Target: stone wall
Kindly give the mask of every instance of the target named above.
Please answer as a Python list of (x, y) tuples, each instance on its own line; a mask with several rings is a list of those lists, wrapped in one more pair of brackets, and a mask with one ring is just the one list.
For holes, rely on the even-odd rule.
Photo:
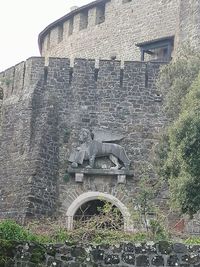
[(51, 215), (55, 209), (57, 193), (57, 182), (56, 180), (58, 168), (57, 121), (56, 108), (52, 103), (51, 91), (46, 83), (44, 62), (44, 58), (31, 58), (0, 74), (7, 81), (4, 86), (4, 96), (2, 108), (2, 119), (1, 140), (0, 159), (1, 163), (0, 176), (1, 185), (0, 192), (1, 199), (0, 206), (0, 217), (13, 217), (23, 222), (25, 216), (33, 216)]
[[(60, 148), (60, 160), (62, 156), (60, 168), (60, 210), (61, 214), (65, 214), (73, 201), (82, 194), (89, 191), (96, 192), (105, 192), (115, 197), (128, 207), (137, 190), (137, 183), (141, 176), (141, 165), (149, 161), (152, 154), (152, 147), (157, 141), (158, 135), (166, 121), (166, 119), (162, 111), (162, 98), (156, 94), (155, 82), (159, 69), (160, 65), (155, 63), (151, 64), (147, 64), (138, 62), (125, 62), (123, 73), (120, 68), (120, 62), (116, 61), (100, 61), (97, 82), (94, 77), (95, 71), (95, 62), (91, 60), (75, 60), (73, 72), (73, 77), (70, 88), (70, 92), (67, 95), (69, 105), (67, 110), (64, 106), (66, 118), (63, 121), (63, 130), (69, 131), (69, 138), (67, 143), (63, 144)], [(95, 127), (117, 131), (125, 137), (120, 144), (124, 147), (131, 162), (131, 169), (134, 169), (134, 175), (128, 177), (125, 184), (118, 184), (116, 176), (110, 175), (85, 175), (83, 183), (76, 183), (74, 176), (70, 176), (67, 182), (62, 180), (69, 166), (67, 159), (72, 148), (78, 146), (78, 136), (82, 128), (94, 129)]]
[[(95, 69), (95, 61), (79, 59), (75, 60), (74, 69), (70, 69), (70, 63), (68, 59), (50, 58), (48, 67), (45, 66), (43, 58), (32, 58), (0, 74), (0, 76), (9, 81), (4, 88), (4, 96), (2, 110), (2, 124), (0, 158), (1, 163), (0, 176), (1, 188), (0, 217), (30, 217), (49, 216), (59, 211), (59, 216), (65, 215), (69, 207), (76, 198), (83, 193), (88, 191), (101, 192), (106, 192), (118, 198), (124, 205), (128, 205), (132, 199), (137, 188), (137, 182), (142, 175), (141, 165), (150, 161), (152, 154), (152, 148), (157, 142), (159, 133), (167, 121), (162, 111), (162, 98), (158, 93), (155, 87), (155, 81), (161, 64), (157, 63), (125, 62), (123, 71), (120, 67), (121, 63), (117, 61), (108, 61), (104, 60), (99, 62), (99, 69)], [(118, 184), (115, 175), (87, 175), (82, 183), (75, 182), (74, 176), (70, 175), (67, 181), (63, 181), (69, 166), (68, 158), (72, 149), (78, 146), (78, 137), (82, 128), (94, 129), (99, 128), (116, 131), (125, 137), (120, 144), (124, 147), (131, 161), (131, 169), (135, 174), (130, 176), (124, 184)], [(151, 178), (156, 177), (152, 171)]]
[(127, 243), (111, 246), (107, 245), (99, 245), (99, 246), (79, 244), (80, 245), (70, 245), (70, 243), (54, 245), (41, 245), (30, 243), (25, 244), (21, 243), (10, 245), (11, 251), (7, 252), (4, 248), (3, 252), (8, 254), (11, 258), (5, 266), (13, 267), (15, 266), (24, 267), (40, 266), (39, 263), (43, 266), (72, 267), (88, 267), (92, 266), (99, 267), (112, 266), (127, 267), (132, 266), (139, 267), (146, 267), (148, 266), (153, 267), (157, 266), (158, 267), (171, 267), (179, 266), (186, 267), (196, 267), (200, 266), (200, 245), (193, 246), (189, 246), (179, 243), (169, 243), (165, 241), (161, 241), (157, 243), (150, 242), (141, 244)]
[(199, 49), (200, 41), (199, 34), (200, 36), (200, 15), (199, 17), (200, 11), (200, 2), (197, 0), (181, 0), (180, 3), (180, 12), (179, 25), (178, 29), (179, 29), (177, 36), (178, 36), (177, 41), (178, 42), (177, 47), (181, 47), (185, 45), (189, 45), (194, 48), (198, 50)]
[(105, 10), (105, 22), (96, 25), (96, 11), (97, 7), (88, 8), (88, 27), (80, 30), (80, 21), (82, 14), (81, 12), (74, 16), (73, 29), (73, 33), (69, 35), (70, 19), (63, 21), (63, 37), (61, 41), (60, 36), (60, 28), (61, 22), (57, 23), (53, 29), (45, 30), (41, 42), (42, 44), (42, 56), (58, 57), (81, 58), (110, 59), (112, 55), (116, 55), (118, 60), (140, 60), (140, 49), (134, 45), (138, 43), (149, 41), (151, 40), (175, 35), (179, 13), (179, 0), (134, 0), (130, 1), (116, 0), (106, 1)]

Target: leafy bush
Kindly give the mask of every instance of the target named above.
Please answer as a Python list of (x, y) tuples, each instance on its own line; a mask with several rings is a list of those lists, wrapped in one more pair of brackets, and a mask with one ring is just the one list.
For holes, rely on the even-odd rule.
[(164, 240), (168, 240), (169, 238), (169, 232), (168, 234), (163, 224), (158, 220), (150, 220), (150, 228), (152, 235), (152, 239), (155, 241)]
[(161, 70), (159, 77), (157, 81), (157, 87), (164, 97), (165, 110), (169, 118), (173, 119), (177, 118), (179, 114), (181, 109), (182, 101), (185, 97), (185, 96), (189, 91), (192, 84), (198, 76), (200, 69), (200, 53), (194, 50), (189, 47), (185, 47), (177, 59), (169, 64), (164, 66)]
[(165, 134), (158, 147), (157, 153), (158, 161), (157, 159), (158, 174), (162, 176), (169, 181), (170, 189), (170, 193), (172, 206), (180, 209), (183, 213), (187, 213), (192, 217), (196, 212), (200, 210), (200, 137), (200, 79), (199, 70), (200, 72), (200, 61), (199, 54), (190, 54), (172, 63), (164, 69), (161, 75), (160, 82), (166, 80), (165, 87), (168, 81), (169, 90), (165, 100), (166, 106), (170, 111), (169, 116), (172, 120)]
[(160, 240), (160, 238), (157, 238), (157, 232), (154, 236), (145, 231), (135, 232), (137, 233), (127, 232), (122, 231), (124, 230), (104, 229), (96, 229), (94, 222), (90, 222), (86, 225), (83, 224), (83, 227), (80, 227), (71, 231), (67, 231), (64, 227), (59, 226), (55, 223), (51, 223), (47, 222), (48, 228), (43, 233), (43, 223), (33, 223), (28, 226), (29, 230), (27, 230), (27, 227), (23, 227), (19, 225), (15, 222), (10, 220), (0, 222), (0, 230), (1, 232), (0, 239), (6, 242), (20, 241), (29, 242), (34, 242), (42, 244), (53, 243), (66, 242), (69, 244), (73, 245), (77, 243), (89, 243), (97, 245), (102, 244), (114, 244), (126, 241), (135, 242), (144, 242), (150, 240)]
[(0, 223), (0, 238), (2, 239), (9, 240), (22, 241), (27, 240), (34, 241), (37, 239), (36, 236), (30, 233), (25, 229), (21, 226), (16, 223), (15, 221), (9, 220), (5, 220), (1, 222)]
[(184, 241), (185, 244), (190, 245), (196, 245), (200, 244), (200, 237), (196, 237), (192, 236), (194, 237), (190, 237), (185, 240)]

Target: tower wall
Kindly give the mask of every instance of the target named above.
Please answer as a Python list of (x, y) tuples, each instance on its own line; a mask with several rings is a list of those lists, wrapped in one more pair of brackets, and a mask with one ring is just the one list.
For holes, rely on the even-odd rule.
[(177, 43), (177, 48), (180, 48), (186, 45), (188, 45), (195, 49), (199, 50), (200, 42), (200, 2), (197, 0), (181, 0), (180, 3), (180, 11), (178, 29), (177, 39), (178, 45)]
[[(70, 68), (70, 60), (62, 58), (50, 58), (49, 65), (45, 67), (43, 58), (31, 58), (0, 74), (0, 79), (5, 81), (2, 111), (1, 138), (0, 160), (1, 162), (0, 177), (1, 188), (0, 217), (12, 217), (24, 221), (25, 218), (47, 216), (54, 214), (65, 215), (69, 206), (75, 198), (85, 192), (91, 191), (100, 192), (108, 192), (127, 205), (136, 190), (136, 182), (141, 176), (141, 165), (150, 161), (153, 144), (157, 144), (158, 134), (166, 122), (166, 118), (162, 112), (162, 98), (156, 93), (155, 82), (161, 64), (157, 63), (125, 62), (124, 69), (120, 69), (121, 61), (99, 61), (99, 69), (95, 69), (95, 60), (75, 59), (74, 68)], [(116, 131), (125, 137), (120, 144), (124, 147), (131, 162), (131, 169), (135, 173), (122, 185), (117, 183), (116, 177), (100, 175), (87, 177), (81, 184), (76, 183), (72, 174), (67, 181), (63, 179), (67, 172), (69, 165), (68, 158), (73, 148), (78, 146), (78, 137), (82, 128), (92, 129), (99, 128)]]
[[(46, 57), (59, 57), (80, 58), (110, 59), (114, 54), (118, 60), (141, 60), (140, 49), (135, 45), (138, 43), (175, 35), (179, 12), (179, 0), (134, 0), (130, 1), (122, 0), (101, 1), (96, 1), (96, 5), (89, 6), (83, 10), (88, 10), (87, 18), (88, 22), (87, 27), (82, 28), (82, 9), (73, 15), (67, 15), (56, 22), (50, 25), (40, 34), (39, 39), (42, 55)], [(101, 23), (96, 23), (96, 18), (99, 2), (105, 2), (105, 20)], [(62, 27), (62, 38), (60, 37)]]

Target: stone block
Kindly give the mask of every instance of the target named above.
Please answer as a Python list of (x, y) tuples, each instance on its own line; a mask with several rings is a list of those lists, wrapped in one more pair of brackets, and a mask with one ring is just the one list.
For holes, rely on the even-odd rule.
[(126, 184), (126, 175), (118, 175), (117, 178), (117, 183), (120, 184)]
[(82, 183), (84, 178), (84, 174), (82, 173), (75, 173), (75, 181), (81, 183)]

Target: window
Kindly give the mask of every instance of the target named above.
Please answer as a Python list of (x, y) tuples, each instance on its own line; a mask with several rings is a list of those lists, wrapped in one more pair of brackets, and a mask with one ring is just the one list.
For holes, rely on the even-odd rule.
[(102, 4), (96, 7), (96, 25), (99, 24), (103, 23), (105, 20), (105, 3), (102, 3)]
[(80, 21), (79, 30), (81, 30), (87, 28), (88, 24), (88, 10), (81, 12), (80, 15)]
[(69, 19), (69, 24), (68, 35), (72, 35), (74, 27), (74, 17), (73, 17)]
[(63, 39), (63, 24), (62, 24), (58, 26), (58, 43), (62, 41)]
[(0, 87), (0, 100), (3, 100), (3, 88)]
[(144, 61), (165, 61), (167, 62), (171, 60), (173, 48), (174, 48), (174, 36), (170, 37), (167, 37), (155, 40), (148, 42), (141, 43), (136, 45), (137, 46), (140, 48), (141, 52), (141, 60)]

